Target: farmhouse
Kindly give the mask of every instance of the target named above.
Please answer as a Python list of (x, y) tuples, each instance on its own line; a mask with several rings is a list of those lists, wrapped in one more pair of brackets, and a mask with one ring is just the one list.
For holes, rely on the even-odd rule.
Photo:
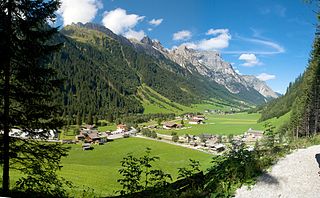
[(203, 119), (198, 119), (194, 118), (190, 120), (189, 123), (190, 124), (203, 124), (203, 122), (204, 124)]
[(81, 130), (79, 135), (76, 135), (75, 137), (77, 141), (83, 141), (87, 143), (91, 143), (95, 142), (97, 143), (102, 141), (105, 142), (107, 141), (108, 134), (107, 132), (103, 132), (101, 133), (96, 130), (88, 129), (86, 128)]
[(178, 124), (170, 122), (167, 122), (163, 124), (163, 128), (166, 129), (180, 128), (183, 126), (180, 124)]
[(244, 136), (247, 142), (248, 141), (255, 141), (260, 139), (264, 137), (263, 136), (264, 131), (254, 130), (250, 128), (245, 134)]
[(197, 115), (195, 116), (191, 119), (196, 119), (204, 121), (206, 119), (204, 115)]
[(119, 131), (123, 132), (128, 131), (128, 128), (126, 124), (121, 124), (117, 125), (117, 131)]

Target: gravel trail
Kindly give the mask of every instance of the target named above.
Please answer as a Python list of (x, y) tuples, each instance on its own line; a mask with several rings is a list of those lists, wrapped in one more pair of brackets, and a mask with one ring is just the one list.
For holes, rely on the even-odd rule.
[(320, 198), (320, 177), (318, 173), (320, 171), (318, 162), (317, 161), (315, 155), (318, 154), (318, 160), (320, 163), (320, 145), (316, 145), (305, 149), (300, 149), (288, 155), (284, 158), (280, 160), (273, 166), (271, 171), (261, 176), (251, 190), (244, 186), (237, 190), (235, 198)]

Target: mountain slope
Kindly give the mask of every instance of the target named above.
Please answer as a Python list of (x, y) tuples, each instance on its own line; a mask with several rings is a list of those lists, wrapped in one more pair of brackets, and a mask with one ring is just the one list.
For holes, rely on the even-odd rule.
[(289, 112), (292, 108), (293, 104), (298, 96), (302, 88), (302, 75), (295, 80), (295, 82), (291, 83), (287, 89), (286, 94), (276, 99), (271, 101), (265, 105), (261, 107), (261, 116), (260, 121), (264, 121), (274, 117), (279, 117)]
[(271, 98), (271, 99), (280, 97), (279, 96), (279, 94), (278, 94), (272, 90), (269, 86), (267, 86), (265, 82), (260, 80), (256, 77), (251, 75), (242, 75), (242, 79), (244, 79), (248, 85), (256, 90), (262, 95), (267, 98)]
[(253, 76), (243, 76), (235, 72), (233, 68), (230, 63), (225, 62), (221, 57), (219, 53), (214, 51), (198, 51), (187, 47), (182, 45), (171, 51), (164, 48), (159, 41), (145, 37), (139, 42), (134, 42), (135, 47), (140, 49), (144, 48), (147, 53), (154, 56), (159, 57), (161, 53), (166, 57), (192, 73), (197, 73), (210, 79), (210, 80), (222, 85), (227, 88), (230, 92), (235, 94), (239, 94), (239, 97), (248, 100), (250, 100), (254, 103), (263, 103), (267, 99), (277, 98), (278, 96), (275, 92), (262, 81)]
[(157, 58), (146, 54), (136, 48), (126, 39), (108, 32), (106, 28), (99, 27), (105, 31), (90, 29), (81, 25), (71, 25), (62, 29), (58, 40), (65, 43), (63, 49), (53, 57), (52, 66), (58, 70), (59, 77), (67, 80), (61, 90), (60, 100), (63, 101), (65, 108), (65, 113), (71, 116), (77, 114), (87, 114), (90, 112), (94, 114), (103, 115), (110, 113), (114, 114), (141, 113), (143, 112), (141, 101), (137, 98), (138, 88), (144, 84), (150, 87), (157, 92), (170, 100), (177, 103), (188, 105), (212, 98), (224, 101), (231, 104), (238, 103), (240, 99), (226, 90), (223, 86), (205, 79), (201, 75), (193, 74), (171, 61), (167, 59), (162, 55)]
[[(186, 106), (204, 101), (212, 102), (219, 101), (224, 104), (241, 108), (251, 105), (265, 102), (265, 97), (251, 87), (247, 87), (239, 82), (233, 80), (239, 77), (231, 67), (229, 74), (236, 76), (224, 81), (229, 82), (228, 86), (213, 79), (212, 76), (201, 73), (200, 69), (191, 64), (190, 67), (184, 67), (172, 58), (169, 51), (163, 48), (160, 42), (145, 38), (141, 42), (128, 40), (99, 25), (89, 23), (85, 24), (75, 24), (64, 27), (60, 32), (59, 41), (64, 42), (64, 46), (60, 52), (54, 55), (51, 65), (57, 69), (59, 77), (67, 80), (61, 90), (58, 100), (62, 100), (65, 107), (65, 114), (71, 116), (78, 114), (86, 114), (90, 113), (100, 115), (113, 114), (115, 115), (133, 113), (142, 113), (144, 110), (143, 106), (144, 100), (141, 99), (141, 87), (148, 87), (165, 98), (167, 103), (171, 102), (170, 106), (179, 110), (178, 104)], [(230, 92), (232, 87), (238, 88), (238, 92)], [(227, 78), (221, 68), (221, 78)], [(212, 72), (208, 66), (204, 65), (208, 73)], [(211, 65), (212, 69), (218, 62), (213, 61)], [(221, 60), (218, 64), (228, 65)], [(211, 54), (206, 56), (208, 60), (211, 60)]]

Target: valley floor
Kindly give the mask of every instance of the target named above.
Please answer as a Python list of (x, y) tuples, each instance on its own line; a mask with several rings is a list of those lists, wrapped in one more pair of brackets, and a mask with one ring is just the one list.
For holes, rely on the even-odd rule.
[(237, 190), (235, 198), (272, 198), (279, 197), (302, 198), (318, 198), (320, 194), (320, 177), (318, 173), (320, 170), (319, 166), (320, 160), (320, 145), (316, 145), (305, 149), (300, 149), (296, 151), (282, 159), (278, 161), (278, 163), (272, 167), (272, 170), (258, 178), (257, 184), (253, 186), (251, 190), (245, 186)]

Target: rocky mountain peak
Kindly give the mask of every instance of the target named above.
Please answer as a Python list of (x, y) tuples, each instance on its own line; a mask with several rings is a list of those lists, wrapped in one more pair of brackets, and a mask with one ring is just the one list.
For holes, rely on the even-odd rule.
[(147, 36), (143, 37), (143, 38), (140, 42), (148, 45), (152, 45), (153, 43), (153, 41)]
[(168, 57), (175, 62), (192, 72), (196, 71), (202, 75), (208, 77), (214, 81), (224, 86), (231, 92), (236, 94), (245, 91), (256, 90), (262, 95), (267, 98), (276, 98), (277, 96), (266, 84), (266, 83), (261, 81), (254, 76), (243, 76), (239, 74), (235, 71), (230, 63), (224, 61), (221, 56), (219, 52), (215, 51), (206, 51), (190, 49), (186, 45), (182, 45), (171, 51)]
[(242, 75), (243, 79), (251, 86), (264, 96), (267, 98), (276, 98), (280, 96), (272, 90), (264, 81), (259, 80), (256, 76), (250, 75)]

